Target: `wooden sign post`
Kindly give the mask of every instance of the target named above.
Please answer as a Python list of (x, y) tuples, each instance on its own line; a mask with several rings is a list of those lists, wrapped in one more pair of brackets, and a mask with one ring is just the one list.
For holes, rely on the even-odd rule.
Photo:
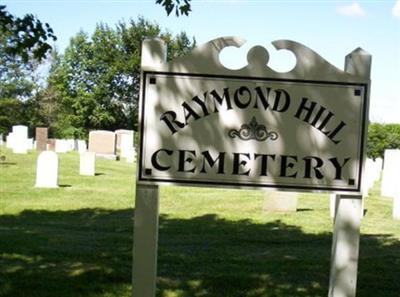
[(133, 269), (133, 297), (154, 297), (156, 292), (159, 185), (166, 184), (201, 186), (247, 188), (263, 188), (286, 191), (325, 192), (337, 194), (329, 294), (330, 297), (355, 296), (357, 275), (362, 180), (365, 157), (365, 146), (368, 118), (371, 56), (359, 48), (346, 57), (345, 71), (336, 68), (310, 49), (299, 43), (287, 40), (273, 41), (274, 48), (290, 50), (296, 56), (297, 62), (295, 67), (287, 73), (279, 73), (268, 67), (269, 54), (262, 46), (254, 46), (247, 55), (248, 65), (238, 70), (226, 69), (219, 61), (219, 53), (227, 46), (240, 47), (244, 42), (241, 38), (229, 37), (216, 39), (194, 49), (184, 57), (166, 63), (166, 45), (159, 39), (144, 40), (142, 48), (142, 61), (140, 111), (140, 147), (137, 176), (134, 234)]

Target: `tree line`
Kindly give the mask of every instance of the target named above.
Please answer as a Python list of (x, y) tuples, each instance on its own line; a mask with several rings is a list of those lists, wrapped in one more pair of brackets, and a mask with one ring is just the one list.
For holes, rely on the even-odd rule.
[[(100, 23), (90, 36), (87, 32), (81, 31), (71, 38), (68, 47), (61, 53), (49, 43), (57, 38), (48, 24), (43, 24), (32, 15), (27, 15), (22, 18), (16, 18), (6, 11), (4, 5), (0, 8), (0, 133), (7, 134), (13, 125), (24, 124), (31, 128), (41, 126), (50, 127), (51, 137), (62, 138), (86, 138), (90, 130), (97, 129), (113, 130), (120, 129), (137, 129), (137, 120), (140, 74), (140, 57), (142, 40), (148, 37), (160, 37), (168, 44), (168, 60), (183, 55), (196, 45), (195, 39), (189, 37), (183, 32), (175, 36), (163, 29), (157, 24), (141, 18), (137, 20), (122, 21), (113, 27)], [(367, 155), (372, 158), (382, 157), (385, 149), (400, 148), (400, 124), (383, 124), (373, 123), (368, 128)], [(157, 3), (164, 6), (168, 14), (175, 9), (184, 14), (176, 5), (171, 7), (176, 2), (164, 0)]]
[(160, 37), (168, 44), (168, 60), (182, 55), (195, 46), (195, 39), (189, 37), (183, 32), (175, 36), (155, 24), (140, 17), (137, 21), (119, 22), (114, 28), (100, 22), (91, 35), (83, 31), (79, 32), (71, 38), (69, 44), (63, 53), (54, 48), (44, 61), (39, 61), (31, 52), (28, 58), (9, 53), (6, 49), (9, 42), (5, 36), (0, 39), (0, 133), (7, 133), (13, 124), (24, 124), (30, 127), (41, 126), (49, 127), (54, 137), (64, 138), (66, 137), (85, 138), (90, 130), (97, 129), (113, 130), (118, 129), (132, 129), (136, 130), (140, 74), (140, 57), (142, 40), (149, 37)]

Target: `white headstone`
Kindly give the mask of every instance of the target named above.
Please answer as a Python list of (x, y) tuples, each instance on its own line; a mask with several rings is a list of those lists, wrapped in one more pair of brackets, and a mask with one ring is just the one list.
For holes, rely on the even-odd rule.
[(26, 146), (27, 150), (33, 150), (34, 148), (34, 142), (33, 138), (30, 138), (26, 139)]
[(77, 140), (77, 145), (78, 151), (79, 153), (83, 153), (87, 151), (87, 147), (86, 142), (85, 140)]
[(66, 143), (67, 152), (72, 151), (75, 149), (75, 139), (68, 139), (67, 138)]
[(95, 175), (95, 160), (96, 154), (93, 152), (84, 152), (80, 154), (80, 175), (84, 175), (93, 176)]
[(375, 182), (379, 179), (381, 170), (381, 165), (378, 161), (367, 158), (366, 161), (364, 174), (363, 189), (362, 187), (363, 196), (368, 196), (368, 191), (373, 187)]
[(36, 182), (35, 187), (42, 188), (54, 188), (58, 187), (58, 156), (55, 152), (49, 151), (44, 151), (39, 154), (37, 162), (36, 178)]
[(0, 133), (0, 145), (3, 145), (3, 135), (4, 134)]
[(12, 132), (10, 132), (6, 137), (6, 147), (12, 149), (14, 145), (13, 146), (14, 140), (14, 136)]
[[(383, 168), (383, 162), (382, 158), (377, 158), (376, 160), (375, 158), (376, 165), (379, 170), (379, 174), (380, 174)], [(379, 180), (379, 177), (378, 178)]]
[(70, 149), (70, 142), (69, 144), (68, 140), (62, 139), (56, 139), (55, 144), (55, 152), (58, 153), (65, 153), (69, 151)]
[(13, 153), (22, 154), (26, 154), (27, 152), (27, 147), (28, 131), (28, 127), (23, 125), (12, 126), (13, 136), (13, 145), (12, 150), (13, 148)]
[(131, 153), (133, 146), (133, 133), (128, 133), (130, 134), (121, 134), (121, 141), (120, 145), (121, 157), (127, 158), (130, 153)]
[(400, 191), (400, 186), (399, 173), (398, 173), (400, 166), (400, 150), (391, 149), (389, 150), (385, 150), (384, 159), (383, 171), (381, 187), (381, 195), (384, 196), (393, 198), (399, 195)]
[(136, 157), (136, 153), (134, 148), (131, 148), (128, 152), (126, 158), (127, 163), (134, 163), (134, 161)]

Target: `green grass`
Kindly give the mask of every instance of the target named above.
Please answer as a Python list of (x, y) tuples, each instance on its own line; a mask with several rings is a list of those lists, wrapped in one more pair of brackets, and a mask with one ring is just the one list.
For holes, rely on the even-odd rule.
[[(6, 156), (6, 160), (0, 163), (0, 296), (80, 297), (120, 297), (131, 296), (131, 275), (134, 205), (135, 169), (133, 165), (120, 161), (97, 160), (95, 177), (78, 176), (79, 158), (77, 153), (60, 154), (60, 189), (37, 189), (33, 187), (35, 182), (36, 152), (25, 155), (15, 155), (1, 146), (0, 154)], [(328, 289), (332, 224), (329, 214), (328, 195), (302, 194), (299, 201), (300, 211), (292, 214), (266, 213), (262, 211), (263, 191), (255, 191), (179, 187), (161, 187), (157, 297), (307, 297), (326, 296)], [(357, 296), (380, 297), (400, 297), (400, 222), (391, 218), (391, 200), (380, 198), (377, 183), (366, 203), (367, 214), (362, 223)]]

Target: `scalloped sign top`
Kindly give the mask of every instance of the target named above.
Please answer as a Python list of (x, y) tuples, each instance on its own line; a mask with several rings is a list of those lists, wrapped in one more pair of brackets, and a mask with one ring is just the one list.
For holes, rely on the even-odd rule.
[(287, 190), (320, 191), (346, 193), (359, 193), (361, 189), (369, 97), (370, 55), (358, 48), (346, 57), (344, 71), (333, 66), (311, 49), (297, 42), (286, 40), (278, 40), (271, 43), (278, 50), (289, 50), (296, 58), (296, 64), (292, 70), (282, 73), (268, 67), (269, 52), (259, 45), (251, 48), (247, 55), (247, 66), (234, 70), (226, 68), (220, 62), (219, 55), (223, 49), (230, 46), (241, 47), (245, 40), (234, 37), (216, 39), (194, 49), (185, 56), (166, 62), (166, 45), (159, 39), (144, 40), (142, 51), (142, 78), (140, 105), (140, 128), (141, 134), (138, 177), (138, 183), (218, 186), (235, 187), (261, 187)]

